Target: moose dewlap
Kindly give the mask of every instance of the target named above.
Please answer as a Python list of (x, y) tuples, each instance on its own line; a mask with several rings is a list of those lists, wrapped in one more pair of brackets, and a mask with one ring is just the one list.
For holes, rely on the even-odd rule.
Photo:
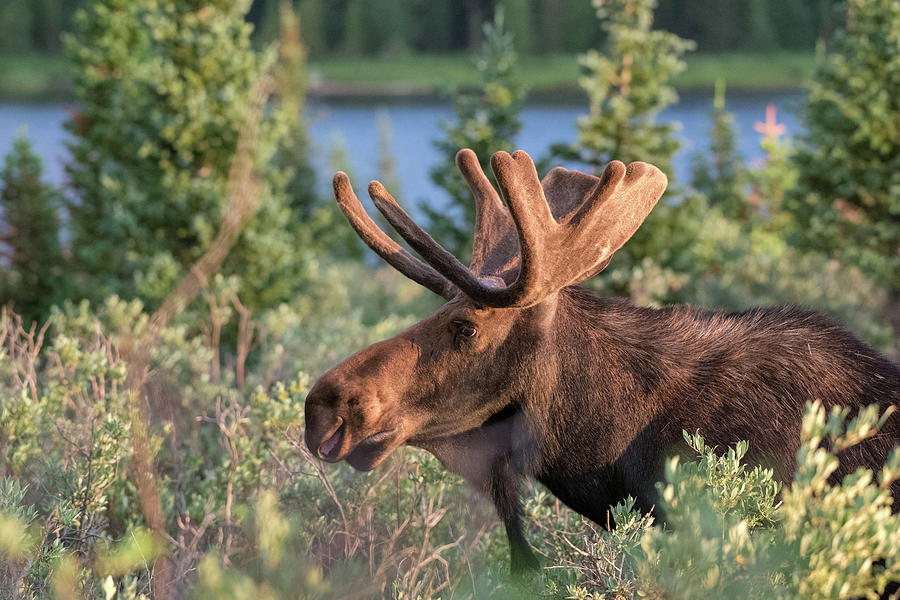
[[(519, 484), (524, 477), (535, 477), (569, 507), (604, 525), (608, 508), (630, 494), (645, 511), (653, 507), (665, 457), (683, 450), (682, 430), (698, 431), (710, 445), (724, 447), (748, 439), (752, 460), (771, 466), (782, 481), (792, 479), (804, 403), (819, 399), (828, 410), (833, 406), (900, 406), (900, 369), (823, 315), (803, 309), (779, 307), (724, 314), (679, 305), (656, 309), (636, 307), (624, 300), (597, 298), (576, 285), (601, 271), (636, 230), (666, 189), (666, 176), (651, 164), (611, 162), (600, 178), (556, 167), (541, 180), (526, 152), (497, 152), (490, 162), (500, 191), (495, 190), (471, 150), (460, 150), (456, 161), (476, 201), (476, 227), (471, 264), (467, 267), (416, 225), (378, 181), (370, 184), (369, 193), (376, 207), (424, 261), (415, 257), (380, 230), (363, 209), (344, 173), (335, 174), (334, 191), (341, 209), (362, 240), (395, 269), (448, 300), (435, 314), (395, 337), (361, 350), (322, 376), (306, 399), (306, 442), (312, 452), (329, 463), (344, 460), (360, 470), (372, 469), (404, 443), (426, 449), (492, 500), (508, 534), (514, 571), (535, 563), (522, 534), (519, 513)], [(837, 479), (861, 466), (877, 469), (900, 439), (900, 411), (887, 420), (880, 434), (842, 453)], [(896, 508), (900, 503), (900, 481), (892, 485)]]

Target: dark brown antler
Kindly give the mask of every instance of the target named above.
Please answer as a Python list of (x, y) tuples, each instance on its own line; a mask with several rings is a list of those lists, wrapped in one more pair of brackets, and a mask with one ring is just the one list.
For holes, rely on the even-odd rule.
[[(613, 253), (630, 238), (661, 196), (667, 184), (666, 176), (652, 165), (636, 162), (626, 167), (619, 161), (611, 162), (600, 178), (556, 167), (540, 182), (533, 162), (525, 152), (498, 152), (492, 158), (492, 165), (506, 208), (482, 171), (472, 150), (462, 150), (457, 156), (457, 163), (476, 199), (476, 225), (472, 264), (469, 269), (415, 224), (378, 181), (372, 181), (368, 191), (376, 206), (397, 231), (433, 268), (423, 275), (422, 268), (427, 266), (404, 251), (379, 229), (364, 212), (354, 196), (353, 213), (347, 209), (348, 202), (339, 198), (342, 208), (364, 241), (396, 268), (408, 276), (446, 297), (460, 290), (475, 301), (494, 307), (524, 307), (533, 305), (565, 286), (576, 284), (594, 275), (607, 265)], [(337, 176), (334, 189), (339, 194)], [(444, 280), (439, 285), (434, 275)], [(346, 190), (353, 193), (346, 181)]]

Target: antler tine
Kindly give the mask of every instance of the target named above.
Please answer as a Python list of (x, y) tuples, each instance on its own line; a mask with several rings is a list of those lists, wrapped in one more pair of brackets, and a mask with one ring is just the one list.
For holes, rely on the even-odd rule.
[[(660, 198), (667, 186), (667, 176), (655, 166), (642, 162), (632, 162), (627, 167), (620, 161), (614, 160), (607, 165), (597, 184), (580, 207), (565, 221), (569, 243), (577, 247), (593, 249), (594, 260), (580, 273), (572, 273), (571, 280), (564, 285), (572, 285), (591, 277), (605, 268), (615, 252), (625, 244), (636, 231)], [(601, 244), (596, 243), (596, 232), (602, 232)]]
[[(513, 157), (504, 152), (497, 152), (492, 159), (492, 166), (518, 232), (521, 251), (520, 269), (516, 281), (508, 287), (495, 287), (490, 280), (480, 280), (452, 254), (442, 247), (417, 225), (377, 181), (370, 184), (369, 193), (378, 209), (410, 246), (468, 296), (477, 302), (496, 307), (528, 306), (537, 302), (546, 294), (538, 283), (541, 270), (543, 240), (558, 227), (547, 204), (533, 163), (526, 153), (519, 151)], [(464, 162), (469, 158), (464, 156), (463, 160), (468, 174), (474, 173), (473, 165)], [(474, 179), (480, 190), (481, 181)], [(539, 202), (529, 201), (528, 198), (537, 198)]]
[(596, 263), (575, 278), (577, 283), (592, 276), (605, 268), (612, 256), (636, 231), (655, 205), (667, 186), (667, 176), (654, 166), (643, 162), (632, 162), (626, 167), (621, 161), (613, 160), (606, 166), (597, 185), (582, 205), (564, 225), (572, 230), (571, 237), (583, 240), (593, 232), (603, 231), (606, 243)]
[(433, 268), (413, 256), (381, 230), (365, 211), (353, 190), (348, 177), (344, 172), (339, 172), (334, 175), (333, 186), (335, 197), (347, 220), (363, 241), (389, 264), (401, 273), (439, 295), (447, 299), (453, 298), (457, 292), (456, 287), (445, 277)]
[(509, 213), (502, 203), (498, 194), (482, 169), (476, 154), (471, 149), (463, 148), (456, 154), (456, 163), (474, 197), (476, 210), (472, 257), (469, 269), (479, 275), (495, 270), (501, 265), (490, 265), (496, 268), (492, 270), (488, 265), (492, 252), (492, 247), (513, 229)]
[(519, 237), (520, 255), (519, 273), (516, 280), (506, 291), (506, 301), (514, 305), (527, 305), (538, 301), (545, 293), (541, 292), (540, 280), (542, 276), (546, 240), (554, 235), (559, 226), (553, 216), (532, 159), (526, 152), (519, 150), (512, 155), (502, 151), (497, 152), (492, 156), (491, 165), (503, 196), (507, 203)]
[(415, 223), (387, 191), (379, 181), (372, 181), (369, 186), (369, 194), (377, 208), (406, 242), (443, 276), (448, 279), (471, 298), (478, 300), (483, 286), (467, 267), (460, 262), (454, 255), (445, 249)]

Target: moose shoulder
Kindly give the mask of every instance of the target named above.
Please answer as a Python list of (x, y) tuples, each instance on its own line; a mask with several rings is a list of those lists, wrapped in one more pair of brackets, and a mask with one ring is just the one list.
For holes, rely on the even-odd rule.
[[(372, 469), (403, 443), (424, 448), (492, 500), (508, 532), (514, 571), (534, 563), (522, 533), (519, 512), (519, 484), (526, 476), (538, 479), (571, 508), (600, 523), (606, 523), (608, 507), (631, 494), (645, 511), (655, 504), (655, 489), (665, 458), (682, 447), (682, 430), (699, 431), (712, 445), (725, 446), (749, 439), (752, 459), (770, 465), (781, 480), (791, 480), (804, 403), (818, 398), (826, 406), (900, 405), (900, 369), (822, 315), (797, 308), (769, 308), (725, 315), (678, 305), (656, 310), (636, 307), (623, 300), (596, 298), (575, 285), (601, 271), (642, 222), (664, 191), (667, 178), (651, 164), (611, 162), (600, 178), (556, 167), (541, 181), (530, 158), (523, 152), (494, 154), (491, 164), (505, 205), (469, 149), (460, 151), (456, 160), (477, 202), (472, 262), (467, 268), (416, 225), (377, 181), (368, 188), (376, 207), (425, 262), (413, 256), (380, 230), (364, 211), (343, 172), (334, 177), (335, 196), (359, 237), (396, 269), (449, 301), (433, 315), (395, 337), (360, 351), (322, 376), (306, 400), (306, 442), (312, 452), (330, 463), (345, 460), (359, 470)], [(843, 453), (837, 479), (861, 466), (878, 468), (900, 439), (900, 415), (892, 416), (878, 435)], [(900, 503), (900, 484), (894, 483), (895, 507)]]

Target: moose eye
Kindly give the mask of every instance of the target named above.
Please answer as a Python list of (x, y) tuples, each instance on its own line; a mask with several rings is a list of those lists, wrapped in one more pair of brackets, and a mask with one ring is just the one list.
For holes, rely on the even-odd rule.
[(477, 333), (476, 327), (470, 323), (460, 323), (459, 327), (457, 332), (460, 337), (465, 338), (473, 338)]

